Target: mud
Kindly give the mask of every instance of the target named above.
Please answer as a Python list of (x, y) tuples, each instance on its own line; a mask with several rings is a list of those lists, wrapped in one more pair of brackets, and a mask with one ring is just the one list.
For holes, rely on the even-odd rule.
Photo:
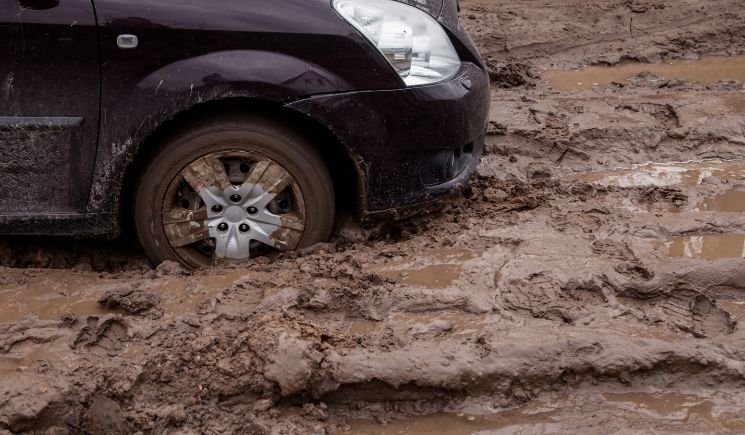
[(737, 234), (718, 234), (714, 235), (693, 236), (676, 239), (672, 241), (663, 243), (667, 254), (672, 257), (682, 257), (711, 260), (723, 258), (745, 258), (745, 234), (741, 235)]
[(612, 432), (620, 430), (651, 431), (661, 428), (674, 432), (699, 432), (706, 433), (737, 432), (745, 430), (745, 421), (740, 414), (741, 397), (725, 396), (711, 391), (702, 396), (677, 392), (655, 393), (643, 391), (619, 392), (590, 390), (583, 395), (569, 394), (553, 394), (538, 398), (524, 405), (496, 414), (470, 414), (462, 412), (441, 413), (410, 417), (394, 421), (384, 427), (365, 420), (350, 420), (351, 432), (367, 435), (419, 434), (446, 433), (456, 435), (478, 433), (500, 434), (565, 433), (597, 432), (599, 425)]
[(305, 251), (191, 272), (169, 263), (152, 270), (131, 242), (14, 238), (0, 241), (0, 433), (367, 433), (513, 433), (744, 432), (745, 338), (740, 322), (745, 318), (745, 100), (741, 73), (745, 31), (745, 4), (732, 0), (518, 2), (462, 0), (462, 21), (488, 58), (494, 98), (485, 157), (469, 187), (434, 213), (362, 228), (352, 223), (343, 224), (332, 242)]
[(634, 62), (628, 62), (613, 66), (593, 66), (574, 71), (560, 70), (548, 70), (543, 72), (543, 76), (553, 88), (564, 91), (590, 89), (594, 87), (606, 87), (614, 83), (622, 85), (633, 77), (643, 73), (655, 77), (650, 80), (669, 84), (670, 79), (674, 79), (710, 85), (725, 80), (745, 81), (745, 57), (741, 56), (728, 57), (718, 56), (714, 57), (705, 57), (698, 60), (688, 60), (672, 61), (667, 63), (653, 64)]

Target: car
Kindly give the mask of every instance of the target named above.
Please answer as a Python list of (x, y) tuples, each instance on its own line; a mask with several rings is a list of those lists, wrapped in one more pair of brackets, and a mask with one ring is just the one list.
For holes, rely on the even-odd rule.
[(314, 245), (331, 238), (338, 209), (351, 205), (359, 219), (387, 215), (434, 202), (468, 181), (480, 159), (488, 122), (490, 87), (485, 64), (459, 21), (456, 0), (22, 0), (6, 0), (0, 10), (0, 233), (18, 235), (119, 236), (130, 221), (147, 256), (156, 264), (169, 260), (194, 268)]

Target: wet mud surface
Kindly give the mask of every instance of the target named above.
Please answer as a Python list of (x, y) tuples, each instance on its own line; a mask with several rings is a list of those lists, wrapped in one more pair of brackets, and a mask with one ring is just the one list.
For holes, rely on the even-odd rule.
[(0, 245), (0, 433), (347, 433), (380, 434), (744, 432), (745, 336), (740, 323), (745, 317), (745, 102), (743, 91), (745, 5), (735, 1), (700, 0), (563, 2), (462, 0), (462, 20), (489, 59), (494, 88), (487, 154), (467, 190), (436, 213), (362, 229), (351, 223), (342, 227), (333, 242), (299, 253), (192, 273), (168, 263), (152, 270), (131, 243), (5, 238)]

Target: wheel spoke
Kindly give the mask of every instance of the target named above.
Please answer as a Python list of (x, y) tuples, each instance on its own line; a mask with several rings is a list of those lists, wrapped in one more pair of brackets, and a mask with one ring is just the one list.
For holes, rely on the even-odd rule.
[(271, 247), (281, 249), (283, 245), (273, 238), (272, 238), (270, 234), (266, 234), (261, 227), (254, 226), (251, 231), (249, 235), (251, 239), (265, 244)]
[(223, 164), (217, 156), (210, 155), (199, 159), (188, 166), (182, 171), (182, 175), (188, 184), (207, 202), (204, 197), (203, 192), (211, 188), (216, 188), (221, 192), (231, 186), (227, 173)]
[(207, 211), (204, 207), (198, 210), (180, 209), (176, 209), (163, 213), (163, 221), (164, 225), (184, 223), (196, 221), (201, 222), (206, 220), (208, 216)]
[(292, 178), (288, 172), (278, 165), (273, 165), (267, 172), (268, 176), (264, 177), (272, 183), (268, 185), (268, 189), (264, 189), (266, 193), (272, 194), (275, 196), (283, 191), (292, 184)]
[(178, 248), (210, 238), (209, 231), (206, 225), (207, 213), (206, 209), (202, 208), (198, 210), (194, 210), (175, 208), (162, 214), (164, 230), (170, 243), (174, 248)]
[(169, 224), (164, 226), (165, 233), (172, 247), (177, 248), (183, 247), (200, 241), (206, 240), (210, 238), (209, 230), (203, 223), (193, 222), (186, 222)]
[(250, 194), (256, 198), (250, 204), (260, 209), (264, 208), (280, 193), (292, 184), (293, 180), (290, 174), (280, 166), (268, 160), (263, 160), (254, 165), (245, 183), (252, 187)]
[(254, 239), (273, 247), (283, 250), (290, 250), (295, 248), (298, 244), (304, 228), (304, 224), (303, 220), (293, 214), (289, 214), (280, 216), (272, 214), (265, 210), (252, 219), (254, 223), (251, 234)]
[(255, 185), (259, 184), (268, 168), (274, 164), (268, 160), (261, 160), (256, 162), (251, 169), (245, 182), (245, 184), (250, 185)]
[(265, 185), (267, 187), (262, 186), (263, 192), (254, 199), (250, 204), (259, 209), (264, 209), (283, 191), (290, 186), (291, 186), (293, 181), (291, 176), (287, 172), (275, 165), (280, 170), (273, 171), (272, 184)]
[(304, 220), (297, 216), (293, 214), (286, 214), (280, 216), (281, 220), (281, 227), (301, 232), (304, 230), (305, 225)]
[(269, 226), (274, 227), (274, 230), (281, 228), (302, 232), (304, 228), (304, 223), (302, 219), (293, 214), (287, 214), (279, 216), (272, 214), (267, 211), (265, 211), (252, 218), (253, 221)]

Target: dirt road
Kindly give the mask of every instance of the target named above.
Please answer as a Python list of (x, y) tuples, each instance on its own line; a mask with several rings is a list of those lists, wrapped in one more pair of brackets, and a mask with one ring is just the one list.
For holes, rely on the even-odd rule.
[(366, 229), (346, 224), (332, 243), (298, 254), (191, 274), (170, 263), (153, 270), (125, 243), (0, 239), (0, 432), (67, 433), (451, 433), (745, 432), (745, 333), (738, 322), (745, 317), (745, 159), (745, 69), (745, 4), (736, 0), (656, 0), (540, 1), (462, 0), (462, 20), (488, 59), (495, 90), (486, 155), (469, 189), (434, 214)]

